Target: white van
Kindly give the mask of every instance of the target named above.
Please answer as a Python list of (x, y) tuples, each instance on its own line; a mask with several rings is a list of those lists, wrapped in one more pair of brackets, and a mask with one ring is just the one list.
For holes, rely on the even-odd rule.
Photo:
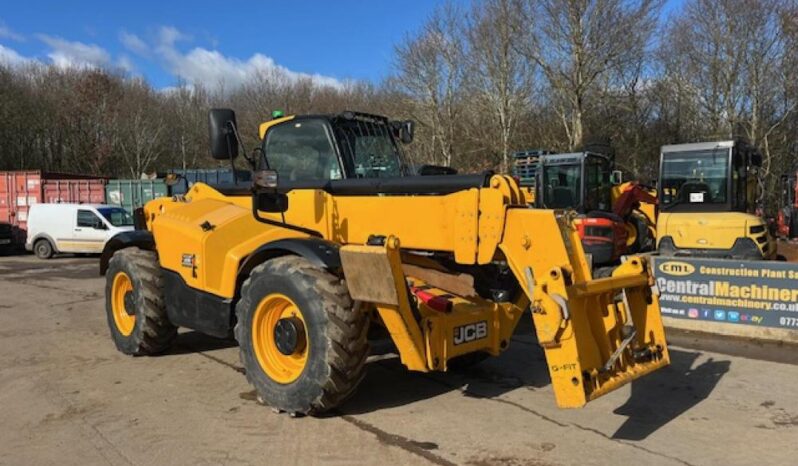
[(133, 218), (123, 209), (117, 206), (107, 205), (72, 204), (35, 204), (30, 207), (27, 223), (27, 238), (25, 246), (28, 251), (33, 251), (40, 259), (48, 259), (56, 253), (101, 253), (107, 240), (119, 233), (133, 230)]

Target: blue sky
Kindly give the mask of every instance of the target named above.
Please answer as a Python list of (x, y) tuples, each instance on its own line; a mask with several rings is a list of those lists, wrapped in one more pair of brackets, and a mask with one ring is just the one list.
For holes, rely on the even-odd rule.
[[(397, 0), (215, 1), (137, 1), (89, 0), (79, 1), (30, 0), (23, 2), (8, 2), (0, 11), (0, 62), (13, 63), (36, 61), (64, 66), (88, 65), (118, 67), (145, 77), (158, 89), (175, 85), (179, 76), (213, 83), (223, 78), (234, 85), (256, 70), (272, 70), (293, 75), (311, 75), (322, 81), (339, 82), (348, 79), (365, 79), (377, 82), (390, 72), (394, 45), (419, 28), (440, 2), (431, 0)], [(669, 0), (665, 11), (670, 11), (683, 0)]]

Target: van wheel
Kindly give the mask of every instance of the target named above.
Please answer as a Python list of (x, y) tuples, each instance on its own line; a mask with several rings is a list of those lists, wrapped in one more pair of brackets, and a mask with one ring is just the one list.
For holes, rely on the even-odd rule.
[(44, 260), (49, 259), (53, 256), (54, 252), (52, 244), (46, 239), (41, 239), (36, 241), (34, 245), (34, 252), (37, 257)]
[(318, 414), (336, 407), (352, 394), (363, 377), (368, 350), (367, 333), (369, 327), (367, 314), (354, 306), (346, 287), (341, 279), (297, 256), (286, 256), (270, 260), (256, 267), (242, 286), (241, 298), (236, 307), (237, 319), (235, 335), (240, 347), (240, 355), (248, 380), (254, 387), (260, 399), (274, 409), (294, 414)]
[(118, 350), (128, 355), (142, 355), (157, 354), (169, 348), (177, 333), (177, 328), (169, 321), (163, 298), (163, 282), (162, 273), (155, 253), (133, 247), (117, 251), (110, 260), (106, 276), (106, 307), (107, 321), (114, 341)]

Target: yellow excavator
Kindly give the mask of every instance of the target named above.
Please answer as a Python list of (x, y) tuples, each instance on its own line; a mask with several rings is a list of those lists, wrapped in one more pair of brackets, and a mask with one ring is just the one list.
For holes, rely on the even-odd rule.
[(661, 154), (658, 198), (660, 210), (656, 228), (658, 249), (661, 255), (756, 260), (776, 258), (776, 243), (762, 217), (756, 213), (755, 205), (757, 189), (756, 169), (762, 165), (761, 153), (743, 140), (724, 141), (671, 145), (662, 146)]
[[(389, 337), (403, 365), (414, 371), (443, 371), (463, 358), (497, 356), (509, 348), (516, 325), (529, 309), (539, 344), (543, 347), (558, 406), (576, 408), (670, 362), (649, 261), (633, 255), (608, 278), (593, 279), (570, 213), (530, 208), (526, 194), (511, 177), (490, 174), (411, 176), (400, 145), (412, 141), (413, 125), (370, 114), (347, 112), (333, 115), (301, 115), (276, 118), (260, 126), (262, 146), (248, 159), (255, 173), (253, 184), (216, 186), (195, 183), (184, 197), (154, 199), (135, 215), (138, 229), (109, 240), (99, 265), (106, 278), (106, 313), (111, 336), (120, 351), (134, 356), (167, 351), (181, 326), (219, 337), (235, 334), (246, 376), (266, 405), (290, 413), (317, 414), (336, 407), (355, 391), (367, 366), (370, 328)], [(211, 154), (217, 159), (234, 161), (241, 145), (234, 112), (217, 108), (210, 113)]]

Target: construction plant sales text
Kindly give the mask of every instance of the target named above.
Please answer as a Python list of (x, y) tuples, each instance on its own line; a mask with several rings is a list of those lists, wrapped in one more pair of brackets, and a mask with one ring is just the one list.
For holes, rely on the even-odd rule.
[(699, 269), (701, 274), (708, 275), (722, 276), (762, 278), (783, 279), (793, 279), (798, 280), (798, 271), (794, 270), (755, 269), (701, 266)]

